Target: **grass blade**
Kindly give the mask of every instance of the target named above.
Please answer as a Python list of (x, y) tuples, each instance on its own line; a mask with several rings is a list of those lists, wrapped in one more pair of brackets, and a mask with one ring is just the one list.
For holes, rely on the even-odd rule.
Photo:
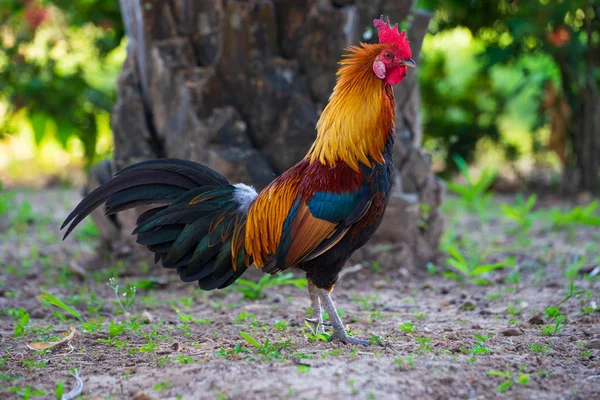
[(75, 317), (82, 323), (84, 323), (84, 320), (78, 312), (78, 311), (64, 303), (64, 302), (47, 291), (42, 289), (42, 295), (37, 297), (41, 300), (47, 302), (61, 309)]

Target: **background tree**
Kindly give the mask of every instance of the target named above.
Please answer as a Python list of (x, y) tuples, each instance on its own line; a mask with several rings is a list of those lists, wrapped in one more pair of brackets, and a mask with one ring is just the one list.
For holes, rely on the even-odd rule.
[(88, 164), (95, 159), (98, 134), (98, 114), (110, 112), (115, 100), (114, 82), (102, 80), (112, 50), (120, 44), (123, 34), (123, 29), (117, 2), (94, 0), (83, 2), (74, 2), (67, 0), (4, 0), (0, 9), (0, 25), (4, 30), (0, 37), (0, 99), (7, 107), (0, 115), (0, 136), (19, 131), (18, 121), (24, 119), (30, 122), (37, 144), (51, 131), (64, 147), (73, 136), (82, 142)]
[[(530, 76), (530, 83), (536, 84), (545, 89), (545, 95), (539, 98), (539, 106), (554, 111), (552, 125), (556, 125), (556, 112), (561, 113), (567, 140), (555, 137), (561, 133), (554, 129), (554, 145), (567, 144), (566, 148), (558, 149), (559, 155), (564, 153), (568, 168), (565, 183), (575, 183), (578, 188), (594, 191), (598, 189), (600, 166), (600, 98), (599, 90), (600, 78), (600, 2), (593, 0), (529, 1), (493, 0), (484, 2), (455, 0), (437, 1), (420, 1), (420, 5), (436, 10), (435, 24), (431, 27), (433, 33), (459, 26), (467, 26), (484, 45), (481, 55), (485, 67), (483, 72), (488, 74), (494, 65), (503, 64), (521, 69), (524, 74)], [(558, 69), (560, 76), (559, 84), (560, 92), (554, 93), (550, 70), (540, 79), (532, 76), (532, 67), (518, 61), (531, 54), (551, 57)], [(565, 99), (569, 109), (565, 111), (560, 102)], [(575, 169), (575, 177), (569, 174), (571, 167)], [(530, 110), (543, 118), (538, 110)], [(513, 95), (523, 88), (516, 87)], [(554, 105), (546, 103), (551, 98)]]
[[(374, 4), (367, 0), (345, 1), (284, 0), (220, 1), (139, 1), (122, 2), (122, 13), (129, 42), (128, 53), (119, 82), (118, 102), (113, 112), (112, 124), (115, 142), (115, 160), (118, 168), (145, 159), (159, 157), (177, 157), (201, 162), (225, 174), (231, 181), (252, 183), (260, 188), (304, 157), (315, 137), (315, 124), (333, 89), (338, 62), (346, 47), (362, 40), (371, 40), (373, 16), (389, 15), (391, 21), (405, 21), (414, 56), (418, 57), (431, 15), (411, 10), (411, 0), (391, 0)], [(442, 222), (437, 210), (441, 200), (442, 185), (431, 175), (431, 164), (420, 148), (422, 134), (419, 115), (419, 97), (415, 74), (411, 74), (397, 90), (397, 157), (398, 179), (395, 196), (386, 219), (389, 229), (382, 228), (379, 239), (406, 248), (403, 261), (408, 265), (422, 265), (436, 253)], [(125, 219), (123, 225), (127, 230), (133, 218)]]

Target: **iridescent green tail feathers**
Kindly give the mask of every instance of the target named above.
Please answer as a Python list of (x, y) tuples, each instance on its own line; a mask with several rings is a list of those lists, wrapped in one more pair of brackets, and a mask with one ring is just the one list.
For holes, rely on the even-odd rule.
[[(247, 207), (240, 204), (239, 185), (232, 185), (220, 174), (201, 164), (177, 159), (157, 159), (136, 164), (126, 168), (85, 197), (66, 219), (61, 228), (67, 227), (65, 238), (87, 215), (105, 202), (107, 215), (139, 206), (157, 205), (139, 215), (133, 234), (137, 234), (137, 242), (145, 246), (155, 254), (155, 262), (160, 261), (165, 268), (176, 269), (182, 280), (188, 282), (197, 280), (203, 290), (227, 287), (242, 275), (250, 262), (243, 247), (244, 241)], [(244, 190), (244, 201), (248, 202), (248, 196), (256, 196), (256, 192)]]

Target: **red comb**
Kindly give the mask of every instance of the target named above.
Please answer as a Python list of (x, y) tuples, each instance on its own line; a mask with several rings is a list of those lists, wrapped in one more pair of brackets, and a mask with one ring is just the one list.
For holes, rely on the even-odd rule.
[(408, 46), (409, 43), (403, 30), (400, 34), (398, 31), (398, 24), (395, 24), (393, 27), (390, 25), (389, 18), (387, 18), (387, 23), (383, 18), (383, 14), (379, 19), (375, 19), (373, 22), (374, 27), (378, 29), (379, 42), (383, 44), (393, 44), (401, 48)]

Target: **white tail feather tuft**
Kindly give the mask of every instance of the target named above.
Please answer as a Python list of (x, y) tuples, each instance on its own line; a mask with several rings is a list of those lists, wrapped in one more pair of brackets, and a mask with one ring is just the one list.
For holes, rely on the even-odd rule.
[(239, 204), (239, 211), (246, 213), (251, 205), (258, 195), (254, 187), (242, 183), (238, 183), (233, 185), (235, 188), (233, 195), (234, 200)]

